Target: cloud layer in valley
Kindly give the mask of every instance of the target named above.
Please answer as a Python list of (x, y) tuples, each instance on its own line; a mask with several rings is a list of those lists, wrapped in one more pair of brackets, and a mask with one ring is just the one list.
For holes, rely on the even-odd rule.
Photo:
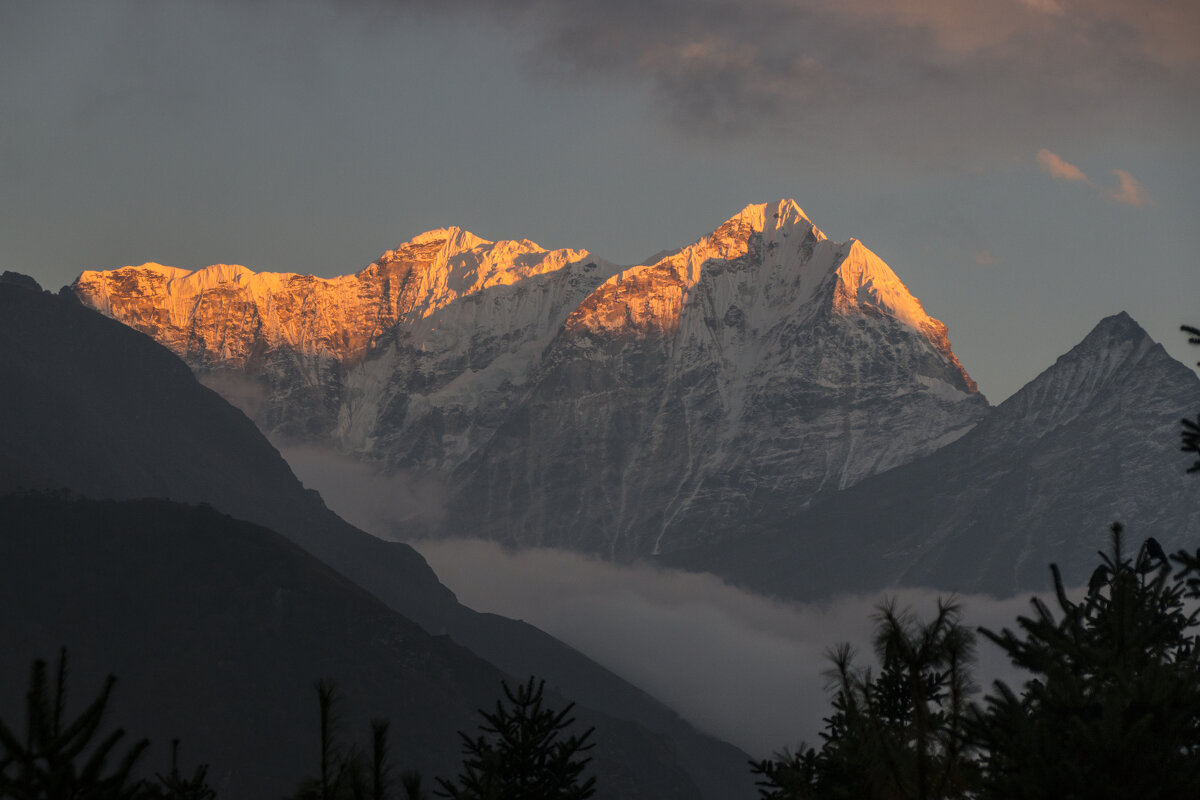
[(292, 445), (276, 442), (277, 447), (296, 475), (308, 487), (317, 489), (328, 506), (350, 523), (381, 538), (395, 539), (401, 531), (411, 535), (439, 522), (445, 513), (445, 490), (436, 476), (404, 472), (385, 475), (378, 472), (375, 466), (315, 445)]
[[(848, 641), (858, 650), (861, 664), (871, 663), (871, 616), (884, 595), (840, 597), (821, 604), (781, 603), (731, 587), (712, 576), (662, 570), (652, 566), (619, 566), (558, 550), (507, 551), (493, 543), (470, 540), (414, 542), (441, 578), (467, 606), (523, 620), (542, 628), (667, 703), (700, 728), (740, 746), (753, 756), (765, 756), (780, 748), (817, 743), (823, 717), (829, 715), (826, 653), (835, 644)], [(970, 595), (961, 598), (967, 624), (997, 629), (1014, 626), (1017, 615), (1029, 612), (1029, 597), (1002, 599)], [(986, 685), (999, 676), (1013, 684), (1019, 676), (992, 644), (980, 642), (977, 678)], [(904, 589), (895, 593), (901, 607), (910, 606), (928, 619), (939, 595), (925, 589)]]

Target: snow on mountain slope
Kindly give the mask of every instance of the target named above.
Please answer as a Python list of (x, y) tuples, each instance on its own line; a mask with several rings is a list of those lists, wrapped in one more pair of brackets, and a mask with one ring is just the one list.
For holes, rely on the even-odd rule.
[(709, 236), (654, 263), (626, 269), (605, 282), (572, 312), (517, 414), (455, 474), (453, 482), (473, 502), (454, 506), (450, 526), (522, 545), (567, 545), (620, 558), (659, 552), (768, 529), (780, 513), (807, 505), (813, 498), (929, 452), (969, 430), (987, 406), (950, 351), (942, 324), (928, 317), (887, 266), (858, 242), (831, 243), (791, 200), (748, 207)]
[(1069, 585), (1083, 584), (1096, 564), (1095, 551), (1107, 547), (1110, 522), (1125, 523), (1131, 549), (1153, 534), (1167, 550), (1192, 546), (1200, 532), (1200, 481), (1185, 472), (1188, 461), (1179, 451), (1179, 420), (1200, 408), (1200, 381), (1190, 368), (1173, 359), (1124, 312), (1102, 320), (1086, 337), (960, 439), (930, 455), (868, 479), (793, 516), (772, 535), (751, 543), (695, 550), (669, 562), (714, 573), (761, 592), (799, 598), (821, 597), (833, 592), (876, 591), (892, 584), (932, 586), (945, 591), (1009, 594), (1049, 587), (1048, 564), (1057, 563)]
[(1128, 314), (1122, 312), (1102, 320), (1082, 341), (996, 409), (958, 447), (947, 450), (943, 467), (954, 474), (953, 485), (963, 488), (957, 502), (940, 510), (938, 522), (914, 533), (916, 562), (901, 578), (907, 582), (948, 583), (952, 576), (973, 577), (972, 589), (998, 590), (1043, 586), (1049, 562), (1057, 562), (1069, 580), (1081, 583), (1094, 565), (1094, 552), (1107, 542), (1107, 526), (1115, 520), (1127, 525), (1134, 545), (1153, 534), (1169, 549), (1186, 545), (1200, 534), (1200, 483), (1185, 473), (1178, 449), (1178, 421), (1200, 405), (1200, 382), (1192, 370), (1169, 356)]
[(136, 328), (142, 328), (188, 360), (199, 364), (244, 367), (261, 349), (285, 347), (309, 356), (330, 356), (342, 361), (358, 361), (397, 324), (413, 325), (465, 297), (560, 270), (587, 257), (586, 251), (566, 250), (547, 251), (527, 240), (490, 243), (456, 227), (425, 232), (356, 274), (329, 279), (286, 273), (256, 273), (239, 265), (215, 265), (193, 272), (152, 263), (109, 271), (84, 271), (75, 283), (75, 291), (85, 303)]
[(330, 442), (390, 473), (413, 472), (443, 480), (448, 514), (426, 534), (470, 532), (517, 544), (560, 544), (624, 558), (767, 529), (780, 512), (932, 451), (968, 431), (988, 408), (951, 350), (944, 325), (929, 316), (886, 264), (858, 241), (831, 243), (793, 201), (749, 206), (699, 241), (626, 269), (574, 250), (547, 251), (528, 241), (488, 242), (454, 227), (420, 235), (355, 275), (332, 279), (254, 273), (241, 267), (216, 266), (192, 273), (154, 265), (82, 274), (74, 286), (81, 300), (163, 341), (217, 387), (230, 376), (250, 379), (255, 391), (239, 398), (263, 428), (280, 440)]
[[(159, 340), (222, 389), (229, 389), (229, 375), (251, 377), (261, 391), (237, 398), (268, 432), (289, 441), (334, 438), (344, 450), (365, 450), (378, 413), (387, 408), (392, 373), (417, 373), (420, 382), (448, 383), (444, 370), (481, 370), (507, 346), (527, 344), (527, 337), (543, 336), (565, 312), (558, 309), (580, 285), (605, 278), (612, 265), (587, 259), (586, 250), (545, 250), (529, 240), (489, 242), (455, 227), (426, 232), (391, 251), (357, 274), (328, 279), (292, 274), (256, 273), (242, 266), (216, 265), (192, 272), (156, 264), (82, 273), (72, 288), (83, 302)], [(396, 355), (397, 337), (410, 356), (399, 366), (388, 363), (386, 354)]]

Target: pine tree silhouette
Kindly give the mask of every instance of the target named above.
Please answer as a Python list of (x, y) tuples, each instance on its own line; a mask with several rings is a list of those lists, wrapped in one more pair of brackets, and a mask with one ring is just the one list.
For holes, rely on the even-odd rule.
[[(318, 702), (319, 722), (319, 751), (317, 776), (302, 780), (290, 800), (366, 800), (370, 795), (361, 758), (354, 748), (345, 748), (339, 741), (341, 721), (337, 706), (340, 698), (335, 682), (331, 679), (321, 679), (314, 682)], [(381, 733), (373, 731), (373, 747), (386, 748), (386, 723)], [(376, 766), (381, 779), (386, 776), (386, 766), (382, 763)], [(380, 783), (377, 788), (386, 796), (386, 787)]]
[(591, 758), (580, 755), (594, 746), (588, 742), (594, 730), (590, 728), (581, 734), (565, 735), (576, 720), (570, 716), (574, 703), (557, 712), (543, 706), (544, 682), (531, 678), (514, 690), (502, 681), (504, 700), (497, 701), (494, 713), (480, 710), (485, 722), (479, 726), (484, 735), (473, 737), (460, 731), (464, 755), (463, 770), (454, 782), (439, 778), (440, 789), (434, 794), (457, 800), (584, 800), (595, 794), (595, 777), (581, 778)]
[(371, 800), (385, 800), (389, 796), (390, 776), (390, 768), (387, 757), (389, 722), (384, 719), (376, 718), (371, 720), (372, 745), (371, 772), (371, 785), (370, 796)]
[(834, 667), (827, 673), (837, 687), (832, 714), (826, 721), (820, 750), (802, 747), (796, 754), (785, 751), (768, 760), (752, 762), (752, 772), (759, 776), (759, 796), (767, 800), (910, 798), (921, 800), (960, 797), (973, 786), (976, 774), (967, 728), (970, 710), (968, 699), (973, 687), (970, 672), (973, 661), (974, 635), (961, 624), (961, 610), (957, 603), (939, 600), (936, 615), (928, 622), (921, 622), (909, 611), (898, 611), (894, 601), (886, 601), (876, 609), (874, 649), (881, 666), (878, 676), (868, 668), (855, 667), (853, 648), (843, 643), (829, 653)]
[(400, 782), (405, 794), (405, 800), (428, 800), (428, 795), (425, 791), (423, 785), (423, 779), (421, 773), (415, 770), (408, 769), (401, 771)]
[(149, 790), (146, 784), (132, 777), (133, 769), (149, 745), (147, 739), (138, 741), (111, 767), (109, 763), (126, 732), (121, 728), (101, 737), (100, 730), (117, 679), (110, 674), (99, 694), (75, 720), (66, 720), (67, 653), (64, 647), (60, 652), (53, 687), (49, 682), (46, 662), (40, 659), (33, 661), (26, 699), (26, 732), (23, 740), (0, 720), (0, 798), (86, 798), (98, 800), (112, 800), (144, 797)]
[[(370, 719), (370, 743), (367, 749), (341, 743), (341, 717), (338, 707), (341, 699), (335, 683), (330, 678), (315, 681), (319, 714), (319, 755), (317, 776), (302, 779), (289, 800), (388, 800), (397, 796), (393, 791), (395, 782), (389, 756), (390, 721), (380, 718)], [(427, 800), (421, 774), (413, 769), (400, 772), (399, 783), (406, 800)]]
[(152, 791), (152, 795), (163, 800), (215, 800), (216, 792), (208, 785), (206, 780), (208, 765), (199, 765), (190, 778), (184, 778), (178, 764), (179, 739), (173, 739), (172, 744), (171, 771), (165, 776), (156, 774), (160, 786)]
[(1100, 556), (1107, 571), (1103, 583), (1079, 602), (1069, 600), (1058, 569), (1051, 565), (1058, 612), (1035, 598), (1033, 616), (1018, 618), (1019, 631), (981, 632), (1005, 651), (1014, 664), (1034, 674), (1019, 693), (1001, 682), (995, 683), (975, 728), (983, 757), (985, 798), (1140, 798), (1147, 800), (1200, 796), (1200, 611), (1187, 604), (1189, 566), (1173, 577), (1167, 568), (1148, 570), (1123, 555), (1123, 528), (1113, 524), (1111, 552)]

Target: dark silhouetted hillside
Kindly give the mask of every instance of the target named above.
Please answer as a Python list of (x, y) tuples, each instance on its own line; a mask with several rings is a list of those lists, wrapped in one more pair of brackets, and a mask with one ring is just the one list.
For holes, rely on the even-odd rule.
[[(329, 511), (316, 493), (304, 489), (277, 452), (243, 414), (197, 382), (183, 363), (149, 338), (64, 298), (8, 282), (0, 284), (0, 421), (0, 492), (65, 488), (89, 497), (120, 499), (159, 497), (187, 503), (208, 503), (220, 511), (277, 531), (433, 634), (448, 634), (512, 676), (543, 675), (555, 691), (590, 708), (602, 708), (612, 724), (598, 723), (597, 743), (610, 763), (597, 762), (615, 774), (604, 793), (616, 787), (630, 765), (653, 759), (637, 769), (670, 775), (675, 762), (684, 765), (708, 797), (750, 796), (753, 792), (740, 750), (700, 734), (655, 700), (532, 626), (468, 610), (442, 585), (421, 557), (407, 545), (382, 541), (351, 526)], [(688, 796), (696, 789), (668, 782), (649, 794), (639, 787), (623, 797)], [(653, 743), (639, 730), (643, 726), (666, 739)], [(25, 663), (37, 653), (20, 654)]]

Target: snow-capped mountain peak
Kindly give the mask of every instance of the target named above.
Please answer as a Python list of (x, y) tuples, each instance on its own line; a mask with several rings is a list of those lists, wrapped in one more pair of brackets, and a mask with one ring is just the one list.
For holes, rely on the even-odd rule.
[(1024, 438), (1041, 437), (1049, 431), (1069, 423), (1096, 403), (1109, 402), (1122, 395), (1115, 384), (1127, 379), (1147, 362), (1167, 364), (1173, 361), (1166, 353), (1126, 312), (1122, 311), (1101, 320), (1082, 341), (999, 406), (987, 425), (1011, 425), (1011, 420), (1021, 420), (1020, 429), (1011, 435)]
[[(802, 224), (812, 228), (812, 221), (794, 199), (785, 198), (774, 203), (749, 204), (719, 227), (714, 235), (719, 237), (724, 230), (743, 230), (747, 228), (751, 231), (761, 233), (774, 229), (788, 229)], [(826, 238), (822, 232), (819, 238)]]
[(393, 249), (387, 251), (380, 257), (379, 262), (383, 263), (415, 258), (435, 262), (444, 262), (461, 253), (468, 252), (477, 247), (495, 244), (456, 226), (427, 230)]
[(430, 533), (467, 530), (517, 543), (560, 543), (617, 556), (664, 551), (763, 525), (777, 504), (793, 507), (930, 451), (973, 427), (987, 405), (954, 357), (944, 331), (881, 259), (857, 241), (831, 242), (792, 199), (747, 206), (694, 243), (637, 266), (619, 267), (578, 249), (548, 250), (526, 239), (489, 241), (454, 226), (428, 231), (385, 253), (360, 272), (336, 278), (264, 273), (221, 264), (191, 273), (160, 266), (84, 273), (74, 286), (81, 300), (161, 340), (204, 374), (235, 372), (259, 386), (250, 414), (278, 438), (325, 441), (393, 471), (424, 475), (448, 501)]
[[(567, 324), (568, 330), (619, 335), (626, 333), (678, 330), (686, 302), (694, 302), (692, 289), (706, 277), (715, 292), (713, 313), (724, 314), (733, 303), (756, 307), (774, 300), (806, 301), (817, 289), (825, 270), (802, 266), (813, 258), (815, 247), (827, 242), (827, 237), (810, 221), (794, 200), (782, 200), (772, 204), (751, 204), (691, 245), (662, 253), (658, 258), (624, 269), (596, 290), (572, 315)], [(782, 281), (796, 286), (772, 291), (765, 285)], [(832, 248), (826, 247), (818, 261), (832, 262)]]
[(857, 309), (871, 309), (895, 318), (916, 330), (923, 331), (930, 321), (921, 304), (909, 291), (886, 263), (857, 239), (852, 239), (846, 257), (836, 269), (838, 286), (835, 304), (841, 311), (853, 306)]

